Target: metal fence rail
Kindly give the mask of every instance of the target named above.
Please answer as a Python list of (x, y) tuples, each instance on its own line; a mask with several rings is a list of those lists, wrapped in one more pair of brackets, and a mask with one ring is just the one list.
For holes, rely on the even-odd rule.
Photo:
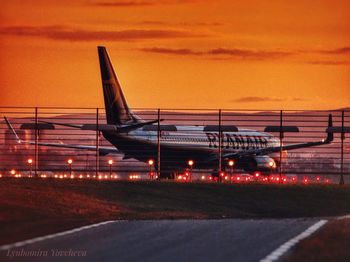
[[(146, 121), (156, 120), (153, 125), (146, 127), (153, 130), (153, 138), (158, 142), (157, 155), (148, 156), (153, 162), (151, 166), (147, 161), (142, 162), (121, 154), (107, 154), (101, 153), (100, 148), (113, 146), (101, 135), (100, 125), (106, 123), (104, 109), (90, 108), (19, 108), (9, 107), (0, 109), (0, 115), (8, 118), (21, 140), (34, 142), (31, 144), (18, 142), (16, 137), (3, 120), (0, 124), (0, 172), (3, 177), (12, 174), (33, 175), (45, 174), (49, 176), (63, 174), (89, 175), (93, 176), (113, 174), (122, 177), (133, 175), (147, 178), (152, 172), (167, 170), (167, 165), (153, 165), (162, 162), (161, 144), (166, 142), (166, 132), (172, 132), (177, 141), (189, 144), (199, 142), (199, 131), (187, 126), (209, 126), (218, 128), (215, 132), (219, 134), (207, 145), (218, 152), (217, 171), (230, 171), (230, 167), (227, 159), (222, 159), (223, 153), (227, 148), (234, 146), (226, 135), (228, 128), (234, 126), (243, 129), (262, 132), (266, 130), (281, 140), (284, 145), (314, 141), (319, 141), (327, 137), (328, 114), (333, 115), (333, 127), (334, 139), (331, 144), (320, 146), (274, 153), (270, 156), (278, 162), (278, 168), (270, 172), (302, 177), (307, 175), (312, 177), (321, 176), (335, 182), (349, 182), (350, 166), (350, 141), (349, 137), (350, 117), (350, 110), (320, 111), (303, 110), (295, 111), (221, 110), (161, 109), (137, 108), (133, 110), (139, 117)], [(39, 143), (56, 143), (91, 146), (95, 150), (81, 150), (57, 147), (40, 146)], [(188, 168), (195, 178), (210, 176), (213, 171), (208, 169), (198, 169), (195, 162)], [(47, 122), (62, 123), (67, 123), (71, 125), (90, 125), (96, 129), (83, 130), (61, 125), (53, 125)], [(129, 150), (143, 153), (142, 149), (130, 144)], [(243, 170), (236, 169), (233, 173), (247, 173)], [(177, 125), (177, 131), (170, 130), (172, 125)], [(174, 164), (179, 160), (174, 155)], [(186, 172), (186, 168), (183, 169), (177, 173)], [(148, 153), (147, 149), (144, 153), (146, 159)], [(67, 163), (70, 158), (73, 163)]]

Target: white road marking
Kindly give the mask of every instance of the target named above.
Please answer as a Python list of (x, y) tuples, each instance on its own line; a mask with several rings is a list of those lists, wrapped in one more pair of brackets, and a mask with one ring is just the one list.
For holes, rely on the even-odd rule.
[(300, 241), (305, 238), (309, 237), (311, 235), (328, 222), (327, 220), (321, 220), (319, 221), (308, 228), (300, 234), (284, 243), (266, 257), (260, 260), (260, 262), (270, 262), (278, 260), (282, 255), (286, 253), (289, 249), (295, 245)]
[(337, 220), (348, 219), (350, 218), (350, 215), (344, 215), (346, 216), (341, 216), (337, 218)]
[(112, 220), (110, 221), (106, 221), (77, 228), (66, 231), (61, 232), (44, 236), (34, 238), (10, 244), (0, 246), (0, 251), (2, 251), (20, 247), (23, 246), (50, 239), (71, 234), (82, 231), (88, 229), (94, 228), (108, 224), (123, 221), (121, 220)]

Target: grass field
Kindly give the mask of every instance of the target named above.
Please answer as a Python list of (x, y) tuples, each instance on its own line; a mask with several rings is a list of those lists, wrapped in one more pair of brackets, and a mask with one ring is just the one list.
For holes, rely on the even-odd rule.
[(350, 219), (345, 219), (341, 220), (335, 220), (331, 221), (322, 228), (315, 234), (308, 238), (302, 241), (295, 247), (292, 253), (284, 260), (288, 262), (297, 261), (303, 261), (307, 262), (314, 261), (342, 261), (346, 262), (350, 260)]
[(304, 217), (323, 217), (344, 215), (350, 213), (350, 186), (326, 185), (276, 185), (242, 184), (184, 183), (149, 181), (95, 181), (40, 179), (21, 179), (1, 178), (0, 183), (0, 244), (8, 243), (96, 222), (114, 219), (167, 219), (190, 218), (196, 219), (213, 218), (281, 218)]

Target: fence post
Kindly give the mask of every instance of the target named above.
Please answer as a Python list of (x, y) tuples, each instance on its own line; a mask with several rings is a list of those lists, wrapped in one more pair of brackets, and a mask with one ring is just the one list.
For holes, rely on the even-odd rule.
[(160, 109), (158, 108), (157, 114), (157, 118), (158, 122), (157, 123), (157, 171), (158, 179), (160, 179), (161, 171), (160, 172), (161, 164), (160, 166), (161, 160), (161, 155), (160, 138), (161, 134), (160, 125)]
[(96, 108), (96, 161), (95, 165), (96, 179), (98, 179), (99, 167), (99, 108)]
[(222, 133), (221, 120), (222, 122), (221, 117), (221, 109), (219, 109), (219, 177), (218, 179), (221, 183), (222, 179), (221, 175), (222, 169)]
[(37, 179), (38, 175), (38, 163), (39, 159), (38, 144), (39, 137), (38, 120), (38, 109), (39, 108), (35, 107), (35, 148), (34, 165), (34, 175)]
[(341, 125), (342, 123), (341, 130), (341, 173), (339, 185), (344, 185), (344, 141), (345, 137), (344, 128), (344, 110), (342, 111), (341, 120)]
[(282, 147), (284, 135), (282, 128), (283, 126), (283, 110), (281, 110), (280, 113), (280, 157), (279, 155), (280, 161), (279, 179), (281, 184), (282, 180), (281, 182), (282, 179), (282, 171), (283, 173), (282, 164)]

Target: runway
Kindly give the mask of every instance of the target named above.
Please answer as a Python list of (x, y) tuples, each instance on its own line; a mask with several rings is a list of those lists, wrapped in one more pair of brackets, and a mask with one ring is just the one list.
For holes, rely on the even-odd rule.
[(185, 220), (115, 221), (97, 226), (76, 231), (29, 244), (2, 250), (0, 254), (0, 260), (8, 260), (15, 261), (24, 256), (26, 261), (158, 261), (260, 261), (285, 242), (299, 234), (318, 221), (317, 219), (257, 219), (253, 220), (241, 219), (224, 219), (222, 220)]

